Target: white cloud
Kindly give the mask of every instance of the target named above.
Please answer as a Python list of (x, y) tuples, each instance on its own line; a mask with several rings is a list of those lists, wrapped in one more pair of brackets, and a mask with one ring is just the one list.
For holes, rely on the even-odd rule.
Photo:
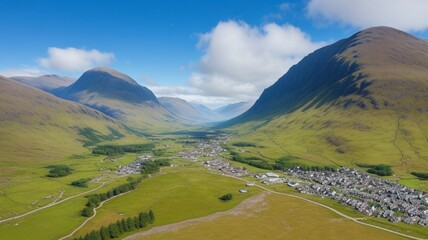
[(7, 77), (18, 76), (33, 77), (37, 77), (42, 75), (47, 74), (47, 73), (39, 69), (32, 67), (25, 67), (23, 68), (8, 68), (0, 71), (0, 75)]
[(427, 14), (428, 4), (428, 0), (357, 0), (310, 0), (307, 7), (307, 11), (309, 16), (315, 19), (326, 20), (329, 22), (338, 22), (345, 25), (350, 25), (359, 28), (364, 28), (376, 26), (388, 26), (400, 29), (406, 31), (423, 31), (428, 29), (428, 19)]
[(191, 76), (188, 82), (191, 87), (198, 89), (205, 96), (227, 98), (232, 102), (242, 100), (253, 100), (259, 97), (263, 89), (271, 85), (288, 70), (291, 66), (295, 64), (303, 57), (323, 45), (323, 43), (315, 43), (311, 41), (310, 37), (299, 29), (291, 25), (285, 25), (281, 26), (274, 23), (265, 24), (261, 27), (254, 27), (250, 26), (244, 22), (229, 21), (225, 22), (220, 22), (211, 32), (201, 35), (197, 46), (203, 50), (204, 54), (200, 60), (197, 69)]
[(98, 65), (106, 65), (114, 60), (114, 53), (102, 52), (96, 49), (89, 50), (73, 48), (71, 47), (67, 48), (63, 48), (50, 47), (48, 50), (48, 57), (44, 58), (39, 58), (38, 63), (42, 66), (46, 68), (50, 68), (58, 70), (67, 71), (83, 71)]

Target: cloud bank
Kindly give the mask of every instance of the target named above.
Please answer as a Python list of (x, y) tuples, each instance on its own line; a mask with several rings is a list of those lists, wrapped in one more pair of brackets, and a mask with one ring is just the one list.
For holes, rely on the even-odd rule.
[(428, 29), (428, 19), (427, 15), (428, 1), (424, 0), (338, 0), (310, 0), (307, 7), (307, 14), (314, 19), (330, 22), (337, 22), (341, 24), (348, 25), (359, 28), (366, 28), (376, 26), (388, 26), (400, 29), (406, 31), (423, 31)]
[(44, 58), (39, 58), (38, 62), (42, 67), (49, 68), (57, 70), (74, 72), (77, 71), (84, 71), (99, 65), (107, 65), (114, 60), (114, 54), (107, 52), (101, 52), (96, 49), (89, 50), (73, 48), (71, 47), (67, 48), (63, 48), (49, 47), (48, 50), (48, 57)]
[(298, 28), (291, 25), (278, 25), (272, 22), (259, 27), (249, 26), (246, 22), (227, 21), (218, 23), (210, 32), (200, 35), (198, 46), (204, 53), (188, 81), (191, 88), (196, 89), (205, 97), (213, 97), (225, 99), (229, 102), (244, 100), (253, 100), (258, 98), (264, 88), (268, 87), (281, 77), (289, 68), (309, 53), (325, 44), (311, 41), (310, 37)]

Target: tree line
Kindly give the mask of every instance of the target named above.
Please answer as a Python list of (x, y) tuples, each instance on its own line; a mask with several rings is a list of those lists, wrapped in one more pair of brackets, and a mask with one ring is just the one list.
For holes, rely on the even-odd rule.
[(230, 151), (231, 159), (231, 160), (247, 164), (251, 166), (252, 166), (263, 169), (272, 170), (273, 168), (271, 164), (270, 164), (265, 160), (260, 158), (254, 157), (243, 157), (238, 153), (234, 151)]
[(141, 173), (144, 174), (152, 174), (160, 171), (160, 167), (163, 166), (170, 166), (170, 161), (166, 159), (157, 159), (159, 160), (149, 161), (144, 161), (142, 164), (141, 169)]
[(420, 172), (411, 172), (411, 174), (419, 178), (420, 179), (424, 180), (428, 180), (428, 173)]
[(391, 167), (388, 165), (383, 164), (375, 165), (358, 163), (356, 165), (363, 168), (368, 168), (367, 172), (370, 173), (375, 174), (379, 176), (391, 176), (393, 173)]
[(148, 212), (140, 212), (138, 216), (133, 217), (124, 218), (108, 225), (102, 227), (98, 230), (94, 230), (87, 234), (78, 238), (74, 238), (74, 240), (107, 240), (117, 238), (124, 233), (133, 231), (137, 229), (145, 228), (146, 227), (154, 222), (155, 218), (153, 211), (149, 210)]
[(259, 168), (269, 170), (285, 170), (298, 167), (304, 171), (336, 171), (336, 168), (329, 166), (310, 166), (300, 163), (299, 163), (294, 160), (300, 160), (297, 157), (291, 156), (282, 157), (276, 160), (274, 164), (272, 164), (263, 159), (256, 157), (242, 157), (239, 153), (230, 150), (231, 160), (243, 163)]
[(153, 143), (148, 143), (146, 144), (137, 144), (117, 145), (101, 145), (97, 146), (92, 150), (92, 154), (97, 154), (111, 156), (120, 155), (126, 152), (131, 153), (145, 152), (149, 152), (152, 151), (155, 146)]
[(93, 209), (97, 207), (104, 201), (115, 196), (135, 189), (137, 185), (141, 182), (141, 179), (136, 180), (132, 180), (131, 182), (116, 187), (105, 193), (88, 195), (88, 197), (87, 195), (88, 200), (85, 206), (86, 206), (81, 212), (82, 217), (83, 216), (88, 217), (92, 216), (94, 212)]

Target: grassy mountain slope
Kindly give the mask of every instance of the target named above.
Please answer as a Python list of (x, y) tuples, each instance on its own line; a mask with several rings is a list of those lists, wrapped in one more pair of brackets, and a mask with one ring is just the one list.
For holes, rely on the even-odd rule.
[(54, 75), (42, 75), (44, 76), (35, 77), (31, 77), (17, 76), (9, 78), (30, 86), (46, 91), (50, 91), (58, 88), (65, 87), (73, 83), (75, 80), (71, 78)]
[(241, 133), (242, 138), (260, 143), (264, 147), (251, 150), (274, 158), (289, 155), (297, 156), (315, 164), (348, 165), (353, 167), (357, 163), (366, 163), (373, 164), (382, 163), (392, 165), (395, 173), (403, 177), (409, 177), (412, 171), (428, 171), (428, 42), (391, 28), (379, 27), (364, 30), (348, 38), (320, 49), (309, 55), (291, 69), (273, 85), (266, 89), (251, 109), (228, 123)]
[[(100, 170), (110, 166), (99, 161), (104, 157), (94, 157), (90, 155), (91, 150), (84, 146), (104, 142), (145, 143), (146, 139), (132, 135), (122, 123), (100, 112), (85, 106), (58, 98), (50, 94), (7, 78), (0, 77), (0, 218), (5, 218), (29, 211), (52, 202), (63, 193), (63, 198), (85, 191), (69, 185), (72, 181), (101, 174)], [(46, 177), (49, 170), (47, 166), (55, 164), (67, 164), (75, 171), (69, 176), (59, 179)], [(99, 184), (90, 184), (91, 189)]]
[(26, 160), (33, 161), (40, 161), (53, 160), (63, 156), (70, 155), (77, 152), (81, 152), (85, 143), (94, 143), (98, 141), (119, 139), (129, 134), (123, 124), (97, 111), (81, 105), (60, 99), (54, 96), (37, 89), (32, 88), (4, 77), (0, 77), (0, 82), (1, 86), (0, 91), (0, 113), (1, 157), (1, 163)]
[(175, 129), (184, 125), (177, 122), (177, 118), (160, 104), (155, 95), (148, 89), (139, 85), (136, 81), (124, 74), (111, 69), (98, 67), (90, 70), (86, 72), (73, 84), (56, 92), (57, 96), (84, 104), (100, 111), (116, 119), (123, 121), (128, 125), (139, 130), (153, 132), (151, 131), (170, 130)]

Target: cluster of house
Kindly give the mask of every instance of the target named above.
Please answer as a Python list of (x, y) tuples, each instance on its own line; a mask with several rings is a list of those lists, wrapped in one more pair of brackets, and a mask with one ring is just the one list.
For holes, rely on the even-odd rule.
[(223, 160), (217, 160), (219, 159), (215, 160), (209, 160), (204, 162), (204, 164), (206, 167), (216, 169), (220, 171), (225, 174), (234, 176), (239, 177), (245, 176), (251, 173), (243, 167), (239, 167), (233, 166), (228, 162)]
[(286, 179), (282, 178), (277, 174), (270, 172), (266, 172), (268, 173), (258, 174), (254, 175), (255, 178), (261, 180), (262, 183), (268, 185), (282, 183), (286, 182)]
[(130, 164), (122, 166), (119, 166), (117, 171), (119, 175), (123, 175), (136, 174), (141, 173), (141, 169), (142, 165), (143, 162), (148, 161), (153, 157), (149, 155), (141, 155), (143, 156), (138, 156), (136, 160)]
[(188, 151), (178, 152), (178, 156), (182, 158), (187, 159), (194, 161), (198, 160), (201, 157), (215, 158), (219, 157), (220, 153), (227, 151), (227, 150), (221, 147), (221, 143), (225, 143), (230, 137), (229, 135), (225, 134), (221, 134), (217, 136), (215, 137), (217, 138), (210, 140), (202, 140), (198, 141), (196, 145), (196, 149), (195, 149)]
[(379, 178), (371, 176), (367, 173), (347, 168), (341, 168), (335, 172), (329, 171), (304, 171), (297, 169), (288, 169), (287, 174), (305, 180), (298, 183), (294, 183), (287, 179), (288, 185), (295, 188), (299, 192), (307, 194), (312, 194), (333, 199), (345, 205), (351, 206), (360, 212), (370, 216), (386, 218), (392, 222), (404, 222), (408, 224), (417, 224), (424, 226), (428, 226), (428, 193), (409, 188), (399, 184)]

